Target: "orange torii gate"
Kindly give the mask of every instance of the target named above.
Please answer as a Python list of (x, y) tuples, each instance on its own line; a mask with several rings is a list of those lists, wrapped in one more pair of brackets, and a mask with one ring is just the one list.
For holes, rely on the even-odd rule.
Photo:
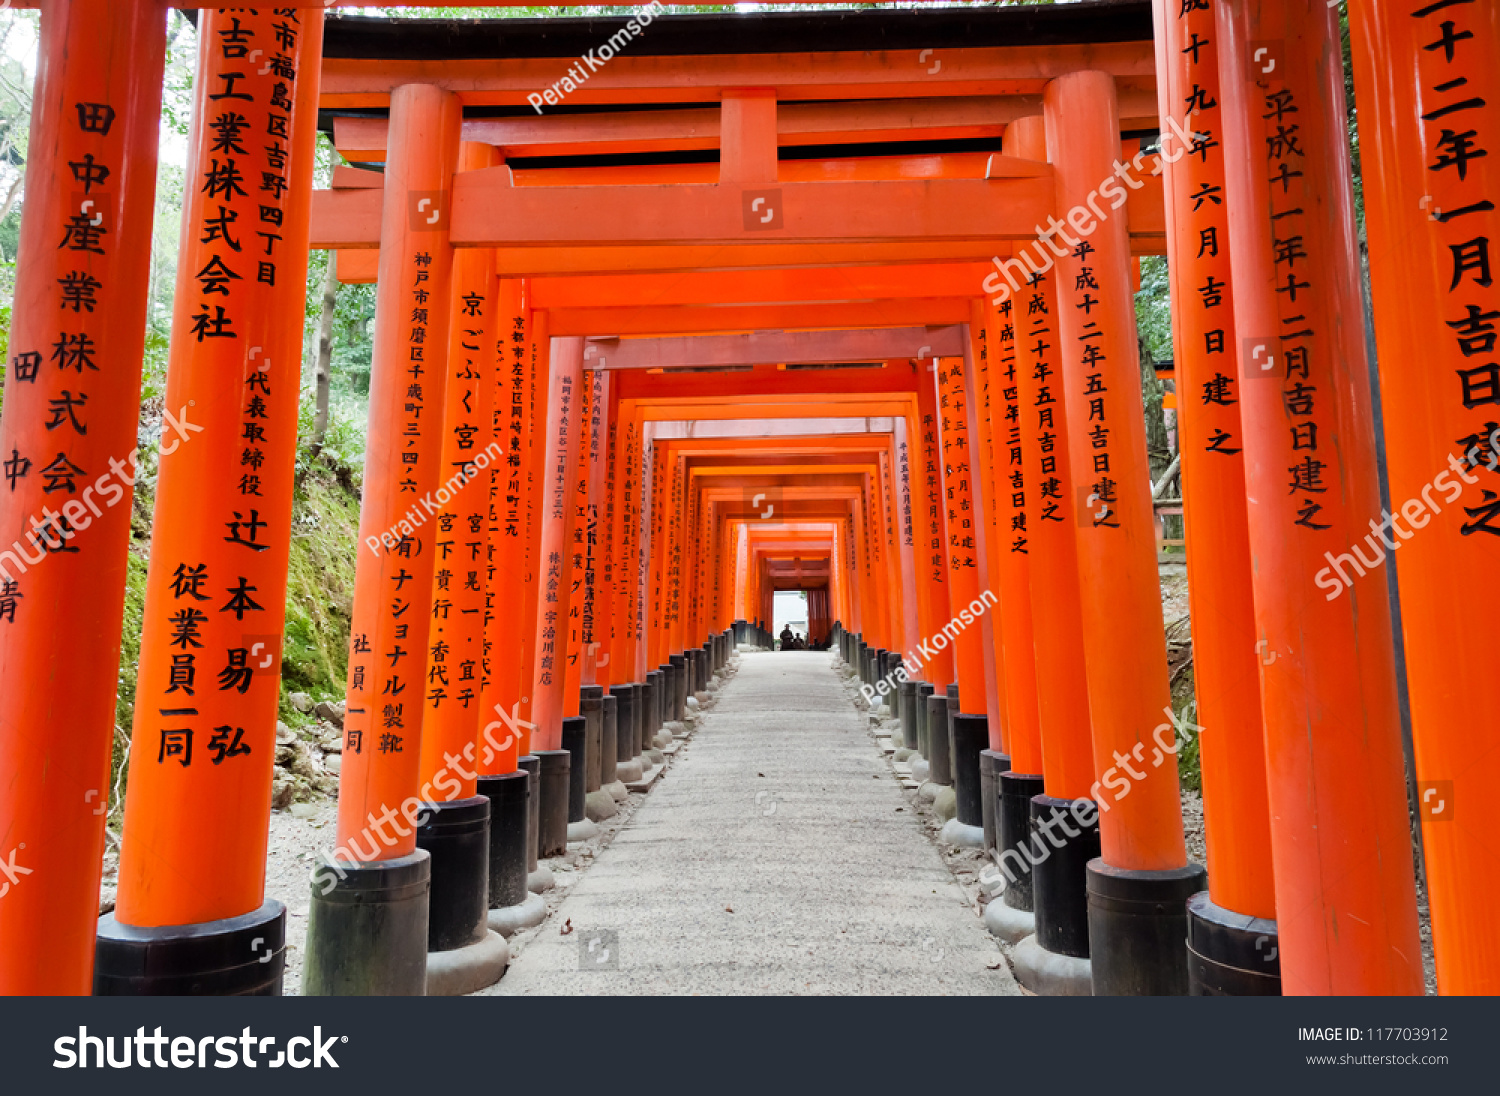
[[(218, 96), (248, 96), (246, 116), (279, 142), (256, 165), (274, 198), (215, 183), (189, 210), (168, 392), (193, 393), (214, 415), (172, 413), (185, 453), (164, 461), (117, 929), (94, 925), (161, 64), (155, 0), (47, 0), (1, 452), (0, 667), (26, 682), (0, 699), (0, 763), (23, 790), (0, 803), (1, 852), (27, 871), (0, 906), (0, 933), (43, 945), (0, 960), (0, 989), (84, 993), (278, 989), (280, 962), (117, 978), (133, 954), (280, 925), (276, 903), (264, 903), (255, 816), (274, 717), (247, 661), (250, 640), (279, 643), (285, 437), (273, 437), (287, 360), (282, 291), (308, 245), (339, 250), (339, 272), (379, 285), (341, 800), (340, 855), (319, 874), (307, 990), (421, 993), (431, 983), (427, 950), (491, 973), (504, 957), (434, 928), (472, 928), (472, 873), (447, 854), (451, 806), (488, 798), (437, 747), (493, 746), (485, 777), (550, 762), (538, 800), (558, 804), (582, 688), (617, 689), (636, 726), (673, 656), (723, 631), (709, 561), (759, 608), (781, 559), (825, 551), (838, 623), (897, 648), (993, 587), (1001, 615), (982, 642), (960, 636), (956, 676), (965, 715), (984, 714), (992, 764), (1019, 764), (1008, 809), (1069, 833), (1068, 851), (1036, 865), (1036, 945), (1077, 962), (1058, 980), (1048, 959), (1021, 971), (1038, 992), (1277, 992), (1253, 941), (1276, 938), (1287, 993), (1421, 991), (1389, 599), (1368, 576), (1399, 545), (1413, 724), (1444, 992), (1483, 992), (1497, 977), (1482, 934), (1484, 834), (1453, 820), (1491, 684), (1468, 660), (1457, 671), (1438, 654), (1448, 632), (1483, 621), (1494, 425), (1482, 420), (1499, 399), (1491, 354), (1492, 160), (1481, 156), (1494, 23), (1459, 6), (1353, 13), (1394, 510), (1383, 507), (1361, 326), (1336, 14), (1283, 0), (1119, 5), (1088, 28), (1064, 7), (1041, 18), (1054, 40), (1035, 47), (1004, 37), (1014, 13), (875, 13), (840, 42), (803, 15), (757, 16), (708, 66), (681, 47), (705, 24), (657, 20), (650, 36), (576, 90), (571, 105), (669, 107), (534, 118), (482, 118), (548, 86), (578, 27), (462, 59), (409, 56), (411, 30), (377, 24), (365, 55), (324, 58), (320, 8), (301, 0), (268, 17), (210, 13), (193, 162), (201, 163)], [(1190, 732), (1166, 701), (1128, 260), (1171, 249), (1195, 609), (1203, 671), (1198, 683), (1213, 886), (1185, 860), (1173, 758)], [(913, 462), (885, 443), (775, 462), (786, 436), (766, 435), (764, 460), (667, 436), (664, 423), (787, 417), (900, 419)], [(449, 550), (484, 559), (481, 711), (451, 719), (425, 682), (448, 639), (440, 565)], [(454, 384), (488, 388), (506, 466), (492, 479), (489, 509), (412, 508), (473, 478), (451, 431), (470, 424)], [(584, 579), (620, 657), (600, 663), (572, 602), (579, 514), (599, 524), (607, 576)], [(327, 111), (389, 112), (389, 118), (336, 116), (334, 139), (363, 163), (309, 197), (312, 96)], [(176, 821), (208, 801), (238, 852), (222, 878)], [(249, 492), (220, 415), (232, 403), (265, 433), (265, 469)], [(733, 480), (786, 483), (785, 537), (733, 500)], [(926, 25), (945, 54), (938, 74), (916, 52), (868, 47), (880, 25)], [(242, 714), (202, 708), (199, 644), (224, 648), (217, 692), (249, 685)], [(242, 33), (266, 34), (278, 50), (261, 86), (229, 79)], [(1160, 129), (1161, 160), (1125, 160), (1121, 135)], [(1297, 39), (1269, 82), (1244, 46)], [(181, 520), (201, 483), (224, 544)], [(447, 543), (443, 515), (481, 520), (465, 544)], [(914, 362), (817, 376), (780, 366)], [(932, 140), (993, 141), (1005, 152), (932, 151)], [(1404, 357), (1441, 346), (1445, 370), (1403, 369)], [(651, 162), (654, 154), (721, 151), (718, 164)], [(656, 619), (645, 591), (657, 580), (680, 600)], [(382, 934), (357, 955), (344, 948), (378, 913)], [(58, 622), (83, 611), (93, 623), (65, 639)], [(226, 361), (238, 387), (196, 374)]]

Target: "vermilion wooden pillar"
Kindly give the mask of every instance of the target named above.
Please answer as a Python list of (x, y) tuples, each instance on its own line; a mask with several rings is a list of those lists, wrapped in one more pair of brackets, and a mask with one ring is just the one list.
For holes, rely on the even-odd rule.
[(980, 524), (983, 519), (972, 484), (976, 459), (968, 413), (971, 398), (966, 376), (976, 368), (976, 356), (967, 354), (962, 358), (943, 359), (938, 367), (939, 395), (939, 421), (943, 450), (943, 481), (951, 603), (949, 622), (962, 627), (953, 643), (962, 711), (977, 713), (984, 711), (985, 694), (982, 638), (977, 619), (967, 620), (963, 616), (980, 596), (979, 554), (982, 550)]
[[(490, 464), (500, 465), (501, 448), (494, 435), (492, 408), (495, 391), (495, 346), (502, 322), (493, 250), (469, 249), (455, 255), (451, 293), (447, 371), (436, 505), (436, 561), (431, 592), (430, 629), (424, 687), (424, 714), (419, 777), (424, 799), (433, 802), (467, 799), (474, 795), (477, 772), (488, 772), (504, 735), (479, 736), (479, 730), (490, 718), (481, 719)], [(460, 150), (459, 171), (492, 167), (500, 158), (493, 146), (465, 142)]]
[(1013, 301), (1007, 301), (998, 312), (991, 309), (986, 316), (991, 358), (989, 370), (989, 406), (992, 471), (994, 541), (992, 579), (999, 598), (997, 640), (1001, 651), (996, 664), (1003, 666), (1003, 695), (1007, 735), (1002, 745), (991, 728), (991, 749), (1008, 755), (1010, 766), (1022, 774), (1041, 773), (1040, 727), (1038, 720), (1035, 641), (1032, 630), (1030, 520), (1035, 511), (1035, 484), (1025, 477), (1022, 436), (1023, 422)]
[(1114, 78), (1102, 72), (1083, 70), (1052, 80), (1045, 93), (1048, 147), (1056, 178), (1057, 205), (1078, 238), (1061, 233), (1064, 254), (1058, 259), (1059, 381), (1070, 415), (1069, 445), (1079, 510), (1076, 536), (1096, 773), (1104, 789), (1095, 793), (1100, 811), (1102, 859), (1090, 865), (1090, 931), (1094, 990), (1097, 995), (1186, 993), (1185, 900), (1205, 882), (1203, 868), (1186, 862), (1175, 754), (1153, 745), (1155, 729), (1172, 722), (1138, 361), (1128, 233), (1124, 218), (1102, 207), (1103, 181), (1114, 177), (1121, 153)]
[(618, 651), (611, 658), (611, 688), (637, 685), (641, 680), (637, 660), (639, 629), (639, 562), (643, 483), (639, 417), (634, 401), (620, 401), (617, 406), (615, 455), (616, 471), (616, 544), (614, 570), (614, 635)]
[(611, 399), (614, 378), (606, 369), (584, 374), (590, 388), (590, 409), (587, 494), (583, 544), (584, 563), (583, 578), (584, 611), (582, 619), (582, 683), (607, 685), (611, 645), (610, 638), (612, 612), (610, 487), (613, 466), (612, 427), (615, 401)]
[(545, 454), (539, 475), (540, 535), (538, 541), (538, 611), (534, 622), (536, 661), (533, 673), (532, 712), (536, 748), (546, 753), (561, 750), (561, 721), (566, 711), (564, 698), (567, 621), (571, 592), (571, 532), (576, 513), (577, 472), (583, 423), (582, 339), (570, 337), (553, 340), (546, 405)]
[[(490, 854), (490, 834), (515, 829), (526, 804), (517, 778), (478, 784), (479, 772), (498, 750), (510, 750), (509, 736), (499, 726), (482, 733), (481, 711), (484, 655), (490, 466), (502, 453), (494, 438), (492, 411), (499, 303), (494, 251), (470, 248), (455, 255), (450, 296), (446, 375), (434, 533), (435, 563), (428, 603), (429, 633), (422, 690), (423, 720), (419, 773), (420, 795), (430, 815), (418, 832), (419, 846), (430, 853), (432, 882), (428, 912), (428, 952), (457, 951), (486, 938), (491, 889), (479, 883), (494, 871), (514, 877), (527, 867), (518, 847), (508, 866), (495, 863)], [(498, 152), (491, 146), (469, 142), (460, 146), (459, 171), (481, 170), (499, 163)], [(493, 827), (491, 811), (510, 811), (511, 826)]]
[[(8, 684), (0, 698), (0, 765), (7, 787), (0, 799), (0, 852), (16, 875), (0, 883), (0, 994), (89, 994), (105, 833), (135, 452), (165, 44), (163, 13), (147, 0), (60, 0), (43, 11), (31, 126), (0, 451), (0, 675)], [(162, 447), (192, 446), (195, 435), (173, 409), (182, 431), (169, 428)]]
[(304, 990), (312, 994), (424, 992), (426, 919), (425, 901), (404, 907), (398, 916), (377, 901), (355, 905), (329, 898), (341, 887), (394, 896), (428, 876), (428, 855), (415, 847), (415, 825), (422, 812), (418, 776), (430, 617), (428, 607), (441, 534), (433, 519), (439, 482), (453, 253), (448, 234), (448, 201), (459, 152), (461, 109), (456, 95), (428, 85), (402, 85), (393, 91), (385, 177), (367, 451), (361, 512), (335, 861), (315, 876)]
[[(1010, 306), (1014, 327), (1016, 377), (1023, 483), (1035, 485), (1035, 505), (1028, 506), (1024, 544), (1031, 566), (1031, 607), (1040, 751), (1039, 768), (1012, 757), (1012, 772), (1002, 774), (997, 839), (1008, 884), (1002, 896), (1010, 912), (1004, 925), (1012, 939), (1026, 929), (1026, 913), (1034, 913), (1035, 944), (1048, 964), (1057, 964), (1056, 956), (1071, 957), (1074, 977), (1081, 983), (1090, 977), (1085, 863), (1099, 850), (1098, 823), (1092, 797), (1096, 791), (1075, 531), (1082, 512), (1067, 442), (1071, 428), (1063, 385), (1055, 270), (1047, 263), (1014, 296), (1006, 291), (998, 307)], [(1016, 120), (1006, 131), (1006, 152), (1024, 159), (1046, 160), (1045, 122), (1039, 115)], [(1034, 827), (1045, 823), (1070, 852), (1066, 857), (1044, 854), (1038, 864)], [(1024, 961), (1031, 951), (1018, 946), (1017, 974), (1024, 984), (1041, 987), (1035, 976), (1043, 965)], [(992, 922), (1007, 910), (990, 914)]]
[(576, 393), (574, 478), (567, 503), (572, 509), (565, 554), (568, 565), (568, 610), (566, 616), (565, 682), (563, 692), (563, 717), (580, 715), (580, 687), (583, 681), (586, 641), (585, 612), (592, 614), (590, 581), (591, 563), (588, 550), (590, 481), (596, 451), (595, 372), (581, 371)]
[[(234, 993), (280, 981), (285, 913), (279, 902), (263, 900), (295, 460), (302, 324), (322, 29), (322, 13), (209, 13), (202, 20), (190, 177), (194, 179), (185, 208), (165, 406), (190, 408), (202, 436), (161, 456), (144, 617), (117, 909), (101, 920), (95, 987), (106, 993), (176, 992), (164, 976), (202, 976), (214, 992)], [(262, 935), (271, 963), (249, 954), (238, 968), (203, 970), (190, 942), (252, 932)], [(281, 59), (274, 68), (245, 72), (244, 58), (256, 47)], [(149, 946), (154, 972), (144, 978), (126, 972)]]
[[(921, 681), (932, 684), (935, 692), (944, 694), (948, 684), (954, 680), (954, 662), (951, 646), (934, 647), (930, 641), (949, 621), (949, 579), (947, 563), (945, 513), (942, 490), (942, 453), (937, 414), (937, 391), (932, 374), (936, 366), (935, 362), (917, 362), (916, 368), (922, 372), (917, 384), (919, 429), (917, 449), (917, 479), (920, 508), (914, 519), (918, 538), (917, 569), (917, 591), (920, 638), (917, 650), (923, 659), (918, 671)], [(857, 619), (846, 623), (851, 631), (859, 631)], [(846, 573), (852, 582), (854, 575), (851, 566)], [(854, 611), (852, 602), (845, 611), (852, 615)]]
[[(979, 505), (982, 548), (980, 554), (980, 591), (990, 591), (997, 603), (1000, 597), (996, 497), (996, 484), (993, 477), (995, 445), (991, 422), (991, 409), (996, 397), (994, 359), (996, 353), (989, 328), (987, 307), (981, 298), (971, 300), (970, 327), (974, 335), (975, 367), (969, 379), (970, 403), (970, 424), (974, 439), (974, 482)], [(1006, 671), (1000, 629), (992, 607), (979, 619), (985, 668), (987, 741), (993, 745), (993, 752), (1003, 754), (1009, 731), (1003, 702), (1004, 682)]]
[(523, 297), (523, 283), (517, 279), (499, 280), (496, 326), (496, 371), (492, 415), (494, 438), (503, 454), (492, 474), (484, 652), (485, 680), (483, 691), (481, 733), (498, 739), (500, 746), (481, 753), (483, 774), (502, 775), (516, 771), (518, 759), (529, 750), (529, 728), (521, 697), (530, 695), (529, 680), (523, 684), (523, 656), (527, 517), (525, 485), (530, 475), (530, 436), (533, 431), (530, 393), (534, 363), (527, 339), (530, 316)]
[(1203, 135), (1187, 147), (1170, 130), (1163, 149), (1182, 476), (1198, 723), (1211, 730), (1199, 739), (1210, 890), (1189, 900), (1189, 959), (1193, 993), (1266, 995), (1279, 992), (1279, 954), (1275, 943), (1275, 899), (1265, 778), (1265, 752), (1245, 494), (1244, 445), (1239, 409), (1248, 369), (1235, 336), (1228, 217), (1224, 204), (1193, 198), (1203, 187), (1222, 194), (1224, 175), (1217, 36), (1212, 9), (1156, 2), (1159, 101), (1163, 117), (1175, 119), (1182, 131)]
[(537, 725), (533, 709), (538, 658), (536, 622), (538, 618), (542, 580), (540, 542), (546, 473), (546, 424), (551, 375), (552, 349), (549, 318), (546, 312), (530, 309), (530, 283), (523, 283), (523, 298), (527, 304), (526, 351), (531, 363), (527, 395), (530, 431), (527, 440), (526, 474), (522, 489), (525, 520), (524, 526), (523, 607), (518, 623), (520, 635), (520, 749), (524, 755), (534, 753), (533, 742)]
[[(1500, 609), (1500, 590), (1493, 581), (1496, 538), (1500, 533), (1500, 440), (1495, 422), (1500, 390), (1496, 348), (1500, 293), (1492, 272), (1500, 259), (1500, 171), (1494, 138), (1500, 127), (1500, 10), (1494, 5), (1428, 5), (1355, 5), (1349, 11), (1360, 126), (1361, 152), (1388, 470), (1394, 537), (1374, 531), (1355, 550), (1374, 559), (1399, 544), (1402, 621), (1439, 991), (1446, 995), (1500, 993), (1500, 951), (1491, 929), (1498, 896), (1489, 827), (1474, 813), (1492, 798), (1485, 776), (1498, 736), (1492, 716), (1498, 683), (1483, 652), (1452, 638), (1476, 627), (1486, 631)], [(1363, 586), (1383, 581), (1349, 566), (1342, 574)], [(1451, 487), (1438, 497), (1428, 487), (1439, 474)], [(1341, 584), (1323, 597), (1347, 596)], [(1462, 495), (1447, 501), (1462, 479)]]
[(1241, 388), (1249, 527), (1267, 745), (1268, 785), (1283, 985), (1286, 994), (1421, 994), (1422, 976), (1387, 593), (1383, 581), (1359, 582), (1345, 595), (1328, 601), (1318, 576), (1381, 520), (1372, 407), (1359, 292), (1337, 11), (1325, 6), (1274, 0), (1226, 2), (1216, 7), (1235, 318), (1242, 354), (1262, 373)]

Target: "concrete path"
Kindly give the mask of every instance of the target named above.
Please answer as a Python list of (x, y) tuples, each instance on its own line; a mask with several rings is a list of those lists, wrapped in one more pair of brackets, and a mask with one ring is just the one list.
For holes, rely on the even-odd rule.
[(710, 714), (633, 818), (573, 887), (546, 923), (522, 944), (505, 978), (487, 993), (569, 995), (666, 994), (1018, 994), (997, 947), (927, 838), (865, 726), (868, 717), (852, 708), (826, 653), (747, 653)]

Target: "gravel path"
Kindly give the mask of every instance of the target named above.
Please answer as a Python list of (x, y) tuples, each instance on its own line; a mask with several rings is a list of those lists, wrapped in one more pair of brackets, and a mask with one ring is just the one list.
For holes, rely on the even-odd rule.
[(519, 939), (509, 972), (488, 994), (1017, 994), (1017, 989), (1000, 953), (918, 821), (824, 653), (749, 653), (675, 764), (533, 936)]

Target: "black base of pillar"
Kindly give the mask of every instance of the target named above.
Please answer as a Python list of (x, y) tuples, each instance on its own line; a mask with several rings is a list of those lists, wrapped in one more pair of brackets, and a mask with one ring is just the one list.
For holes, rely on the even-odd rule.
[(528, 824), (527, 867), (528, 873), (536, 871), (538, 867), (540, 843), (540, 759), (535, 753), (521, 756), (518, 760), (518, 768), (528, 774)]
[(1097, 817), (1087, 829), (1078, 823), (1073, 801), (1040, 795), (1031, 798), (1031, 830), (1020, 852), (1032, 864), (1037, 942), (1048, 952), (1090, 959), (1090, 925), (1087, 880), (1089, 863), (1101, 854)]
[(614, 782), (618, 755), (618, 697), (612, 693), (602, 698), (601, 715), (601, 746), (598, 777), (601, 786)]
[(955, 713), (953, 724), (953, 752), (950, 762), (956, 801), (956, 817), (960, 823), (974, 827), (981, 827), (983, 820), (981, 788), (980, 756), (988, 746), (987, 716), (965, 713)]
[(999, 778), (1002, 773), (1010, 771), (1010, 758), (997, 751), (986, 749), (981, 751), (979, 758), (979, 769), (981, 808), (981, 823), (984, 833), (984, 849), (988, 851), (996, 849), (998, 838), (998, 812)]
[(587, 748), (587, 722), (583, 716), (563, 718), (562, 723), (562, 749), (569, 754), (567, 807), (566, 819), (569, 823), (582, 821), (586, 818)]
[(615, 760), (617, 765), (627, 762), (636, 756), (636, 708), (639, 701), (640, 685), (632, 683), (612, 687), (611, 696), (617, 700), (616, 719), (616, 755)]
[(571, 756), (567, 750), (544, 751), (535, 751), (540, 761), (540, 834), (538, 854), (544, 858), (563, 854), (566, 850)]
[(927, 731), (925, 756), (929, 763), (928, 781), (945, 786), (951, 784), (949, 713), (948, 697), (935, 694), (927, 698)]
[(1177, 996), (1189, 994), (1187, 952), (1184, 942), (1187, 936), (1187, 900), (1206, 886), (1206, 872), (1201, 865), (1189, 864), (1177, 869), (1161, 871), (1133, 871), (1113, 867), (1096, 858), (1087, 867), (1088, 913), (1094, 992), (1096, 996)]
[(431, 854), (431, 884), (428, 913), (428, 952), (447, 951), (467, 946), (483, 938), (487, 930), (489, 850), (490, 801), (482, 796), (447, 802), (422, 804), (427, 820), (417, 829), (417, 846)]
[(916, 682), (909, 680), (898, 682), (897, 699), (902, 744), (908, 748), (913, 748), (916, 742), (915, 721)]
[(141, 927), (120, 924), (112, 913), (100, 917), (96, 939), (93, 992), (94, 996), (280, 996), (284, 985), (286, 909), (280, 902), (270, 899), (256, 911), (236, 917), (184, 925)]
[(1204, 890), (1187, 900), (1187, 954), (1190, 996), (1280, 996), (1282, 992), (1278, 953), (1278, 930), (1276, 921), (1237, 913), (1215, 905)]
[(325, 863), (314, 874), (302, 990), (303, 996), (425, 996), (428, 943), (428, 901), (431, 859), (427, 850), (419, 849), (408, 856), (370, 864), (332, 866)]
[(686, 716), (686, 699), (692, 688), (690, 653), (684, 654), (670, 655), (668, 672), (671, 678), (665, 709), (665, 719), (672, 721), (682, 721)]
[(660, 701), (664, 690), (663, 673), (659, 670), (647, 671), (646, 681), (641, 690), (641, 703), (637, 718), (636, 754), (638, 755), (648, 748), (658, 725)]
[(584, 757), (585, 773), (585, 795), (600, 788), (600, 758), (603, 728), (603, 686), (585, 685), (580, 687), (580, 715), (586, 722), (586, 745)]
[(1034, 912), (1034, 872), (1026, 868), (1031, 836), (1032, 800), (1044, 794), (1044, 782), (1041, 774), (1019, 774), (1007, 770), (996, 774), (996, 848), (1007, 882), (1002, 898), (1006, 905), (1025, 912)]
[(478, 777), (477, 792), (490, 801), (490, 825), (488, 870), (489, 886), (488, 904), (490, 908), (503, 908), (521, 903), (527, 897), (530, 808), (530, 776), (523, 769), (509, 774)]
[(916, 720), (917, 739), (915, 747), (924, 759), (930, 756), (930, 706), (928, 702), (934, 694), (934, 685), (924, 681), (917, 683), (914, 705)]

